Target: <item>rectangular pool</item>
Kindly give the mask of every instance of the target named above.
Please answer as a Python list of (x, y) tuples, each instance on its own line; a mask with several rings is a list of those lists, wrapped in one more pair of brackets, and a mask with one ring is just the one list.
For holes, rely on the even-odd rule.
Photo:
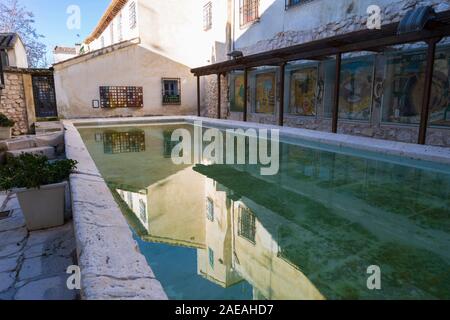
[[(166, 124), (158, 125), (78, 128), (85, 144), (133, 229), (141, 250), (170, 299), (450, 299), (450, 166), (379, 156), (354, 150), (332, 149), (322, 145), (282, 142), (280, 149), (280, 172), (273, 176), (261, 176), (257, 165), (218, 165), (212, 164), (174, 165), (170, 156), (174, 145), (170, 136), (175, 129), (182, 128), (193, 131), (191, 124)], [(381, 289), (368, 289), (373, 282), (371, 265), (379, 268)]]

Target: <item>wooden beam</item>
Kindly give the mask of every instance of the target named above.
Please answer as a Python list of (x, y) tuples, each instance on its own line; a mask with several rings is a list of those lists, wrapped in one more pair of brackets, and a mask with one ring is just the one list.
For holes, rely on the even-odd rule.
[(284, 125), (284, 101), (285, 81), (285, 71), (286, 63), (283, 63), (279, 66), (280, 70), (280, 85), (279, 92), (280, 96), (279, 99), (279, 119), (278, 123), (280, 127)]
[(421, 113), (421, 117), (418, 143), (424, 145), (426, 142), (426, 134), (428, 123), (430, 102), (433, 78), (434, 64), (436, 48), (436, 44), (440, 41), (440, 37), (429, 41), (428, 42), (427, 61), (425, 73), (425, 79), (423, 96)]
[(201, 102), (200, 81), (200, 77), (201, 76), (197, 75), (197, 116), (201, 117)]
[(247, 122), (248, 118), (248, 70), (249, 69), (245, 68), (244, 73), (244, 94), (243, 117), (243, 121), (246, 122)]
[(332, 131), (333, 133), (337, 133), (338, 124), (339, 108), (340, 85), (341, 61), (342, 56), (339, 52), (336, 56), (336, 60), (335, 73), (336, 71), (335, 80), (334, 97), (332, 113)]
[(221, 75), (219, 72), (217, 75), (217, 91), (218, 89), (217, 97), (218, 101), (217, 102), (217, 113), (218, 111), (217, 118), (220, 119), (221, 119)]

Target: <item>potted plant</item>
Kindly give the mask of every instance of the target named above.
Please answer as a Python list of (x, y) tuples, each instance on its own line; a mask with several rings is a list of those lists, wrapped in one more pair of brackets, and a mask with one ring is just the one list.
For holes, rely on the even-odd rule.
[(11, 138), (11, 130), (15, 123), (15, 122), (7, 118), (4, 114), (0, 113), (0, 140), (6, 140)]
[(67, 159), (51, 162), (44, 156), (29, 154), (23, 154), (15, 158), (10, 158), (5, 165), (0, 166), (0, 190), (10, 191), (16, 193), (26, 221), (27, 227), (30, 231), (44, 229), (59, 226), (64, 224), (65, 199), (65, 193), (67, 186), (67, 180), (72, 172), (76, 167), (77, 161)]

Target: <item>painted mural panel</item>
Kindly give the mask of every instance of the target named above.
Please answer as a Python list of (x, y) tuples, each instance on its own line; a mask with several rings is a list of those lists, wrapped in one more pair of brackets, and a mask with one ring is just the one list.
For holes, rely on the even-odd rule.
[(245, 89), (244, 84), (244, 75), (242, 74), (238, 74), (234, 76), (234, 80), (232, 90), (231, 111), (242, 112), (243, 112), (244, 108), (244, 98), (245, 92), (244, 94)]
[(341, 119), (360, 120), (368, 121), (370, 118), (372, 102), (373, 77), (374, 73), (374, 61), (373, 57), (364, 58), (348, 61), (342, 63), (341, 72), (340, 94), (339, 105), (339, 116)]
[[(383, 122), (389, 122), (412, 124), (420, 124), (425, 71), (426, 65), (426, 53), (423, 51), (410, 54), (399, 54), (390, 56), (387, 61), (386, 68), (386, 82), (383, 103)], [(436, 56), (434, 71), (432, 92), (430, 104), (429, 125), (450, 126), (449, 80), (450, 56), (448, 52), (440, 50)]]
[[(420, 124), (423, 93), (423, 86), (425, 82), (426, 52), (419, 52), (414, 54), (400, 54), (389, 57), (386, 67), (386, 82), (383, 103), (383, 121), (411, 124)], [(447, 51), (439, 50), (436, 56), (433, 79), (433, 84), (430, 104), (429, 125), (438, 126), (450, 126), (449, 74), (450, 66), (450, 53)]]
[(258, 113), (274, 113), (275, 109), (276, 76), (275, 73), (271, 72), (272, 73), (262, 73), (256, 75), (256, 88), (255, 111)]
[(298, 70), (291, 71), (291, 83), (290, 94), (289, 113), (292, 114), (306, 116), (316, 116), (316, 98), (317, 76), (317, 67), (310, 67), (302, 69)]

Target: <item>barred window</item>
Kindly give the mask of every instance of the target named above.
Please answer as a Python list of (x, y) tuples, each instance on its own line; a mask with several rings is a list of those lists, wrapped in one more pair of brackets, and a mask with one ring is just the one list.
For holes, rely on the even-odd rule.
[(181, 86), (180, 79), (178, 78), (163, 78), (162, 81), (162, 101), (163, 105), (177, 105), (181, 104)]
[(129, 4), (129, 15), (130, 29), (134, 29), (136, 27), (137, 23), (136, 5), (135, 1)]
[(212, 28), (212, 2), (208, 2), (203, 8), (203, 27), (204, 31), (206, 31)]
[(212, 223), (214, 220), (214, 203), (212, 199), (210, 198), (208, 198), (207, 201), (207, 217)]
[(101, 44), (101, 48), (104, 48), (105, 46), (105, 40), (103, 35), (100, 40)]
[(112, 21), (110, 25), (110, 39), (111, 45), (114, 44), (114, 22)]
[(143, 87), (113, 86), (105, 86), (100, 88), (100, 102), (102, 108), (143, 108)]
[(147, 217), (147, 210), (145, 202), (141, 199), (139, 201), (139, 209), (140, 217), (142, 221), (146, 221)]
[(240, 25), (241, 27), (246, 25), (249, 23), (260, 20), (259, 19), (259, 0), (240, 0)]
[(106, 154), (137, 153), (145, 151), (145, 135), (144, 131), (140, 130), (135, 130), (137, 131), (123, 132), (109, 131), (104, 133), (102, 138), (103, 142), (104, 152)]
[(252, 243), (255, 243), (256, 227), (256, 218), (252, 211), (249, 209), (243, 207), (239, 207), (239, 225), (238, 234), (239, 236), (244, 238)]

